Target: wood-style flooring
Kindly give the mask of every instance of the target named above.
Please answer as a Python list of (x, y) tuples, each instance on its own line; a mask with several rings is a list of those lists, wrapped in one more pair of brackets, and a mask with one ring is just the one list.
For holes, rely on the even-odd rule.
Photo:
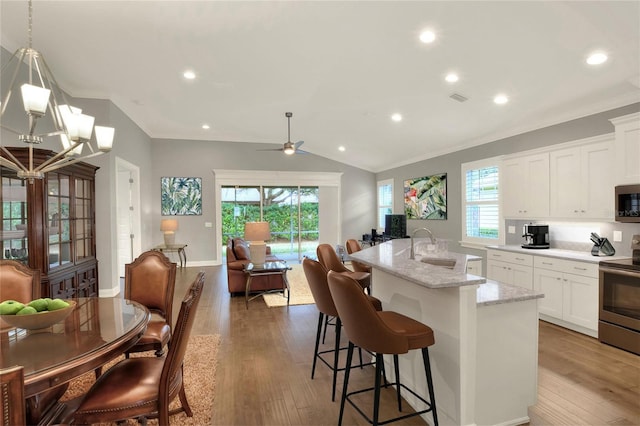
[[(175, 295), (174, 312), (178, 313), (180, 301), (199, 270), (205, 270), (206, 282), (193, 330), (194, 334), (220, 334), (222, 338), (219, 353), (212, 425), (337, 425), (342, 379), (342, 372), (338, 376), (338, 388), (335, 402), (331, 401), (332, 372), (324, 365), (318, 362), (314, 380), (310, 376), (318, 314), (315, 305), (292, 306), (288, 308), (268, 308), (260, 298), (254, 299), (246, 310), (243, 297), (229, 297), (226, 284), (226, 270), (224, 266), (198, 268), (194, 267), (178, 269)], [(640, 425), (640, 357), (600, 343), (595, 339), (540, 321), (538, 403), (529, 409), (532, 425)], [(374, 374), (372, 366), (354, 370), (350, 384), (359, 387), (371, 386)], [(383, 393), (381, 417), (396, 415), (393, 390)], [(347, 403), (344, 425), (366, 425), (366, 421)], [(414, 418), (394, 424), (426, 424), (422, 419)], [(332, 347), (333, 333), (331, 328), (327, 333), (326, 345)]]

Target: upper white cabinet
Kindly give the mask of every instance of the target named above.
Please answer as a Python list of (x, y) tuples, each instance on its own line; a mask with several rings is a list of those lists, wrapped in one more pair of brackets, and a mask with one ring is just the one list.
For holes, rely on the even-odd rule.
[(612, 220), (614, 216), (614, 190), (613, 167), (612, 162), (613, 158), (614, 141), (612, 135), (606, 135), (592, 138), (575, 146), (550, 152), (550, 216), (560, 218), (592, 218)]
[(505, 218), (545, 218), (549, 216), (549, 193), (550, 189), (549, 178), (549, 153), (542, 153), (518, 157), (508, 157), (502, 161), (501, 178), (503, 214)]
[(633, 184), (640, 183), (640, 113), (635, 113), (615, 118), (610, 120), (615, 127), (615, 156), (614, 185)]

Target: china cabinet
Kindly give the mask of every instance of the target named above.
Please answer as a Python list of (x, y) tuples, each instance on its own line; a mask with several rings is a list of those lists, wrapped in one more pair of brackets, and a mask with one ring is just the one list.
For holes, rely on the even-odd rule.
[[(98, 296), (98, 286), (95, 233), (95, 174), (98, 167), (86, 163), (78, 162), (46, 174), (44, 179), (23, 180), (15, 172), (5, 167), (0, 168), (2, 183), (0, 202), (2, 206), (0, 239), (2, 243), (1, 258), (19, 260), (32, 268), (40, 269), (42, 276), (42, 297), (67, 298)], [(28, 163), (28, 148), (6, 147), (23, 165)], [(34, 164), (40, 164), (55, 155), (54, 151), (34, 149)]]

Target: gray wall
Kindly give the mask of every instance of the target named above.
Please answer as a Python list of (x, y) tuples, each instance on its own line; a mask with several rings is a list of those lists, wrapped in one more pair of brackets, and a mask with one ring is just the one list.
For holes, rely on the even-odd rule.
[[(160, 179), (167, 176), (202, 177), (202, 187), (203, 191), (202, 204), (203, 214), (199, 216), (180, 216), (177, 240), (188, 244), (188, 261), (204, 263), (221, 258), (216, 245), (214, 199), (219, 194), (214, 194), (214, 180), (213, 169), (283, 171), (294, 171), (339, 172), (343, 173), (341, 181), (341, 211), (336, 213), (342, 217), (342, 245), (347, 238), (356, 237), (366, 231), (375, 220), (376, 191), (374, 174), (351, 166), (311, 154), (287, 156), (277, 151), (257, 151), (260, 149), (280, 147), (275, 145), (210, 141), (154, 139), (152, 143), (152, 155), (153, 169), (151, 183), (153, 222), (151, 228), (153, 243), (161, 243), (163, 238), (160, 229)], [(210, 228), (205, 228), (205, 222), (210, 222), (214, 225)], [(327, 242), (334, 244), (339, 242)]]
[[(458, 244), (462, 237), (461, 216), (461, 164), (472, 161), (534, 149), (603, 134), (614, 132), (614, 127), (608, 120), (612, 118), (640, 111), (640, 102), (631, 105), (588, 116), (470, 148), (397, 168), (387, 170), (376, 174), (376, 180), (394, 179), (394, 213), (403, 213), (403, 183), (406, 179), (447, 172), (447, 220), (407, 220), (407, 233), (419, 227), (429, 227), (436, 237), (449, 239), (450, 250), (483, 256), (483, 251), (463, 248)], [(640, 228), (635, 224), (625, 228)]]

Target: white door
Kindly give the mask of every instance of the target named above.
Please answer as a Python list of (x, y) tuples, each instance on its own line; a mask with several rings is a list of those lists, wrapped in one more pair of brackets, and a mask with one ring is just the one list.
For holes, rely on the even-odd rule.
[(120, 277), (124, 277), (124, 265), (134, 260), (140, 252), (141, 243), (140, 238), (140, 229), (139, 170), (137, 166), (118, 158), (116, 161), (117, 168), (116, 195), (117, 222), (116, 226), (117, 230), (118, 273)]

